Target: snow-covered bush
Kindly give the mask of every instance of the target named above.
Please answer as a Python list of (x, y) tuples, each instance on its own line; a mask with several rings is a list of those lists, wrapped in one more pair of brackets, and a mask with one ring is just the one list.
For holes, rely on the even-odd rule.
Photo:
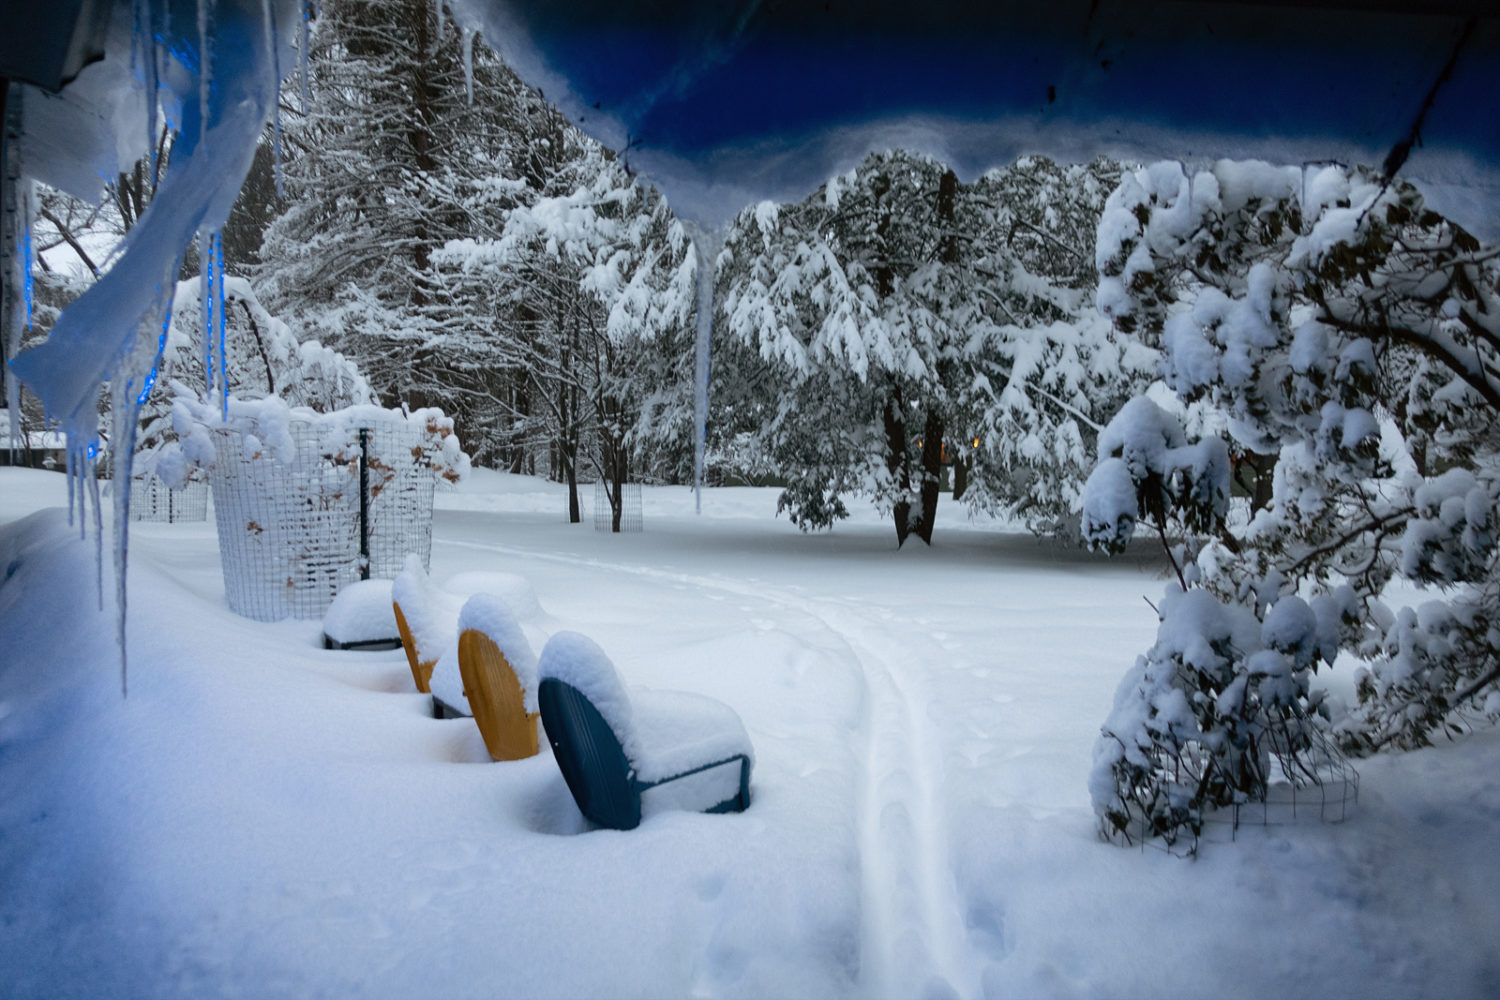
[(292, 408), (274, 395), (255, 401), (229, 400), (227, 419), (217, 401), (205, 403), (183, 392), (174, 405), (174, 425), (180, 441), (161, 455), (157, 471), (170, 482), (196, 467), (210, 470), (226, 593), (231, 610), (258, 620), (320, 617), (339, 590), (364, 575), (392, 578), (413, 553), (425, 564), (430, 554), (433, 489), (436, 480), (459, 481), (470, 467), (449, 419), (436, 409), (406, 412), (365, 405), (322, 414), (305, 407)]
[[(1181, 835), (1210, 808), (1264, 795), (1266, 774), (1242, 764), (1242, 752), (1268, 724), (1286, 725), (1293, 752), (1299, 733), (1330, 732), (1347, 751), (1419, 745), (1476, 713), (1500, 708), (1500, 566), (1497, 562), (1497, 412), (1500, 395), (1500, 255), (1425, 207), (1415, 189), (1360, 170), (1222, 162), (1190, 176), (1178, 163), (1159, 163), (1126, 176), (1109, 200), (1099, 226), (1097, 305), (1119, 330), (1161, 335), (1163, 379), (1182, 401), (1218, 414), (1194, 440), (1138, 398), (1102, 434), (1099, 461), (1085, 491), (1085, 536), (1097, 548), (1120, 549), (1140, 517), (1171, 538), (1179, 582), (1162, 606), (1158, 642), (1129, 675), (1101, 739), (1091, 788), (1105, 836)], [(1358, 707), (1325, 726), (1320, 701), (1306, 688), (1306, 673), (1343, 649), (1362, 659)], [(1394, 575), (1448, 588), (1443, 600), (1393, 614), (1380, 599)], [(1252, 494), (1252, 517), (1232, 530), (1222, 516), (1230, 483)], [(1317, 641), (1293, 655), (1284, 640), (1305, 634)], [(1311, 616), (1291, 609), (1299, 594), (1310, 599)]]
[(1260, 800), (1274, 776), (1298, 780), (1320, 769), (1315, 721), (1327, 716), (1321, 693), (1310, 689), (1309, 678), (1319, 660), (1332, 663), (1346, 594), (1318, 596), (1311, 605), (1294, 595), (1285, 595), (1264, 611), (1220, 599), (1205, 589), (1173, 587), (1162, 600), (1156, 642), (1123, 679), (1095, 750), (1090, 792), (1105, 837), (1126, 844), (1157, 835), (1169, 843), (1200, 833), (1206, 810)]
[[(372, 403), (369, 384), (349, 359), (314, 340), (300, 340), (290, 327), (265, 311), (247, 280), (225, 276), (223, 301), (223, 359), (220, 363), (216, 344), (214, 358), (226, 369), (214, 377), (221, 390), (227, 373), (227, 392), (243, 401), (272, 396), (293, 407), (303, 407), (322, 413)], [(178, 282), (169, 321), (163, 333), (162, 351), (141, 409), (137, 469), (147, 474), (156, 466), (159, 453), (178, 436), (174, 424), (175, 383), (207, 392), (204, 341), (206, 328), (200, 279)]]

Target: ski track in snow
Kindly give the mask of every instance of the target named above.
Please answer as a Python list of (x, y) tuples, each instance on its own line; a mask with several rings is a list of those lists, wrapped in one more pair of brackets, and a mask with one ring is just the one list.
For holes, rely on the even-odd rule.
[(744, 600), (765, 602), (810, 620), (816, 628), (834, 637), (859, 667), (864, 680), (863, 728), (855, 736), (864, 770), (857, 824), (862, 874), (860, 992), (873, 997), (919, 997), (923, 1000), (977, 996), (982, 959), (967, 946), (969, 937), (949, 856), (946, 818), (941, 800), (942, 778), (941, 751), (927, 717), (922, 658), (910, 649), (909, 631), (882, 613), (878, 622), (857, 604), (807, 596), (758, 581), (752, 586), (729, 580), (490, 543), (434, 539), (436, 544), (611, 571), (731, 594)]

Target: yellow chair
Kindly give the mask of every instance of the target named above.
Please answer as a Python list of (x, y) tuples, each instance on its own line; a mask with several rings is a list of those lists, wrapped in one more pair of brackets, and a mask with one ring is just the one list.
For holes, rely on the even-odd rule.
[(436, 665), (453, 640), (455, 615), (450, 605), (453, 601), (437, 591), (423, 567), (419, 557), (409, 556), (403, 569), (391, 583), (391, 597), (398, 631), (418, 692), (431, 693), (431, 682)]
[(434, 655), (424, 659), (417, 642), (399, 602), (393, 600), (394, 615), (404, 651), (418, 691), (425, 694), (430, 692), (430, 682), (438, 657)]
[(503, 601), (493, 595), (479, 594), (467, 600), (459, 616), (458, 660), (465, 696), (491, 757), (497, 761), (525, 759), (539, 752), (536, 658), (515, 617)]
[(460, 633), (458, 650), (465, 695), (489, 753), (495, 761), (525, 759), (539, 752), (537, 713), (525, 710), (525, 694), (514, 670), (496, 643), (480, 630), (468, 629)]

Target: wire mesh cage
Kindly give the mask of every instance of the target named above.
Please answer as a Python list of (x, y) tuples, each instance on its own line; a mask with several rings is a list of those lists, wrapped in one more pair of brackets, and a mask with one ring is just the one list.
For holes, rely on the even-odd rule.
[(410, 554), (416, 554), (425, 566), (430, 563), (433, 495), (437, 475), (458, 478), (467, 467), (447, 420), (436, 410), (410, 414), (359, 406), (325, 416), (306, 411), (257, 412), (221, 423), (197, 414), (213, 450), (210, 474), (227, 601), (232, 611), (255, 620), (320, 618), (340, 590), (363, 577), (394, 577)]
[(192, 480), (180, 488), (170, 488), (153, 474), (131, 479), (130, 516), (131, 521), (172, 523), (205, 521), (210, 490), (208, 482), (204, 480)]
[(1266, 735), (1268, 780), (1263, 798), (1239, 804), (1205, 817), (1207, 826), (1229, 826), (1231, 837), (1242, 826), (1278, 826), (1314, 820), (1325, 823), (1338, 823), (1348, 819), (1358, 800), (1359, 775), (1345, 755), (1319, 729), (1299, 728), (1295, 732), (1284, 726), (1269, 729)]
[[(628, 482), (621, 484), (621, 507), (618, 531), (623, 532), (643, 532), (643, 509), (641, 484)], [(602, 479), (595, 482), (593, 512), (596, 531), (609, 532), (613, 530), (613, 509), (610, 497), (610, 484)]]
[(432, 514), (436, 480), (432, 473), (429, 447), (420, 428), (409, 424), (384, 423), (359, 430), (362, 468), (361, 495), (363, 499), (361, 555), (366, 578), (392, 579), (401, 571), (408, 554), (418, 554), (424, 567), (430, 566)]
[(212, 475), (217, 527), (227, 602), (235, 613), (260, 621), (320, 617), (339, 590), (359, 578), (359, 464), (356, 456), (325, 456), (313, 424), (296, 420), (288, 426), (292, 450), (272, 457), (259, 450), (256, 439), (228, 426), (214, 429), (215, 457)]
[[(1154, 835), (1139, 823), (1133, 823), (1122, 841), (1184, 857), (1196, 856), (1201, 842), (1224, 843), (1235, 841), (1242, 829), (1281, 827), (1313, 822), (1338, 824), (1352, 817), (1359, 798), (1359, 775), (1344, 753), (1318, 728), (1275, 721), (1262, 732), (1258, 768), (1266, 778), (1262, 793), (1230, 805), (1209, 809), (1192, 808), (1190, 827), (1166, 837)], [(1199, 746), (1188, 748), (1180, 758), (1183, 779), (1201, 778), (1209, 766), (1210, 755)]]

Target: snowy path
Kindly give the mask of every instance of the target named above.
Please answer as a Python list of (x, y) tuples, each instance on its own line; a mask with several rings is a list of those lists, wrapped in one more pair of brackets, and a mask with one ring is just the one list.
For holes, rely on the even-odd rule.
[(761, 604), (779, 620), (798, 619), (841, 647), (862, 675), (864, 699), (860, 731), (849, 734), (863, 768), (857, 818), (862, 890), (859, 976), (862, 993), (874, 997), (967, 997), (978, 995), (978, 960), (966, 946), (968, 937), (949, 859), (947, 820), (942, 800), (941, 751), (928, 718), (930, 702), (923, 688), (924, 661), (937, 641), (920, 650), (912, 648), (909, 623), (897, 623), (877, 608), (862, 608), (859, 602), (810, 597), (804, 589), (738, 581), (492, 543), (440, 539), (438, 544), (640, 577)]
[(877, 651), (903, 645), (891, 629), (872, 624), (865, 616), (826, 600), (808, 605), (808, 610), (845, 639), (865, 674), (867, 695), (864, 760), (866, 769), (861, 819), (864, 901), (864, 985), (869, 995), (940, 997), (953, 994), (970, 997), (977, 988), (977, 978), (968, 971), (973, 964), (964, 945), (967, 937), (948, 856), (947, 818), (941, 798), (943, 779), (939, 751), (927, 717), (929, 701), (919, 690), (920, 658), (907, 649), (895, 657)]

